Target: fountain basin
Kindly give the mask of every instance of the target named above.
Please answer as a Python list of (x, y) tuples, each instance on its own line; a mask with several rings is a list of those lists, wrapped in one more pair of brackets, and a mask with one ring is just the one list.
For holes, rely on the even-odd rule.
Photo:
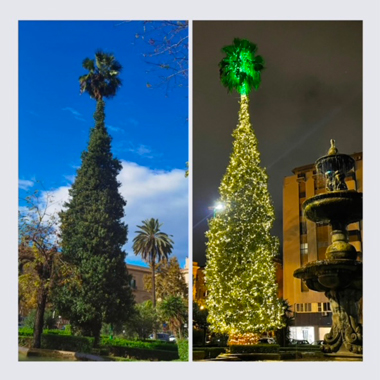
[(340, 191), (333, 191), (320, 194), (306, 200), (302, 205), (306, 218), (316, 223), (343, 224), (347, 225), (362, 220), (362, 193), (359, 193), (354, 190), (342, 190)]
[(331, 290), (343, 289), (349, 286), (352, 288), (361, 289), (362, 279), (362, 262), (350, 260), (344, 260), (341, 259), (337, 260), (324, 260), (311, 262), (293, 272), (295, 277), (304, 280), (309, 289), (320, 292), (325, 292)]
[(324, 174), (328, 172), (334, 172), (338, 169), (344, 171), (342, 172), (347, 173), (354, 168), (355, 164), (355, 160), (349, 155), (336, 153), (337, 154), (329, 154), (318, 159), (315, 164), (318, 171)]

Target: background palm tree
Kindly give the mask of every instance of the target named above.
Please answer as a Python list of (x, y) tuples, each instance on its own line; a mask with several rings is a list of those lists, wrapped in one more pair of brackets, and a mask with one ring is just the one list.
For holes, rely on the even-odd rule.
[(172, 332), (178, 339), (182, 339), (183, 335), (182, 331), (184, 324), (187, 319), (187, 308), (185, 303), (181, 296), (169, 296), (160, 302), (159, 307), (159, 312), (162, 320), (168, 323), (169, 328)]
[(174, 242), (171, 239), (166, 233), (159, 231), (162, 224), (158, 223), (158, 219), (151, 218), (144, 221), (142, 226), (136, 226), (141, 230), (135, 232), (138, 234), (133, 240), (133, 248), (135, 255), (140, 254), (143, 260), (150, 264), (152, 272), (152, 293), (153, 307), (156, 308), (155, 279), (155, 274), (156, 262), (159, 262), (163, 259), (167, 259), (172, 251)]
[(121, 65), (112, 54), (108, 54), (98, 50), (95, 54), (95, 60), (89, 58), (85, 58), (82, 64), (83, 67), (90, 72), (79, 77), (80, 87), (80, 93), (87, 92), (90, 96), (90, 97), (100, 102), (104, 98), (111, 98), (114, 96), (121, 85), (121, 81), (118, 76), (122, 69)]

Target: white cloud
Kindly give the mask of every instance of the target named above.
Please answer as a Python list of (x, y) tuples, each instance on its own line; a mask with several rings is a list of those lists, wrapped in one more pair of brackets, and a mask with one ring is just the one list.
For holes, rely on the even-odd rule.
[(65, 107), (61, 109), (64, 111), (68, 111), (73, 115), (75, 119), (82, 121), (85, 121), (85, 119), (83, 118), (81, 113), (74, 109), (70, 107)]
[(32, 187), (34, 186), (34, 182), (29, 180), (25, 180), (19, 179), (19, 188), (23, 190), (27, 190)]
[[(144, 220), (152, 218), (158, 219), (162, 226), (162, 231), (173, 236), (174, 245), (173, 254), (178, 257), (181, 266), (185, 265), (185, 259), (188, 255), (188, 180), (184, 177), (185, 170), (174, 169), (170, 171), (158, 171), (130, 162), (122, 161), (122, 169), (119, 175), (118, 179), (121, 184), (119, 191), (127, 202), (124, 221), (128, 226), (128, 242), (124, 248), (128, 254), (127, 261), (136, 263), (135, 259), (140, 259), (134, 255), (132, 247), (135, 234), (137, 227)], [(50, 207), (51, 211), (61, 211), (64, 202), (68, 200), (69, 196), (69, 187), (65, 186), (50, 192), (54, 196), (54, 201)]]
[(160, 171), (152, 170), (146, 167), (140, 166), (135, 163), (131, 162), (122, 161), (123, 168), (118, 178), (122, 185), (119, 190), (126, 201), (127, 201), (125, 221), (128, 225), (129, 230), (126, 250), (131, 258), (135, 256), (132, 249), (135, 232), (143, 220), (153, 218), (158, 219), (161, 224), (163, 222), (162, 231), (173, 236), (174, 246), (173, 254), (178, 257), (181, 265), (184, 265), (185, 259), (188, 255), (188, 181), (184, 175), (184, 170), (174, 169), (170, 171)]
[(109, 130), (113, 132), (119, 132), (124, 133), (124, 130), (118, 127), (113, 126), (108, 124), (106, 124), (106, 126), (108, 129)]

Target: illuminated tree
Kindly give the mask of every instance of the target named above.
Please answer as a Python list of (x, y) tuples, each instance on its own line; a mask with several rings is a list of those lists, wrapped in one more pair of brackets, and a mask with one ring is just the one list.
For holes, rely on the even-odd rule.
[(208, 318), (212, 331), (229, 335), (231, 344), (244, 335), (248, 337), (282, 327), (283, 308), (277, 296), (277, 288), (273, 258), (278, 249), (278, 240), (270, 234), (274, 219), (274, 209), (268, 189), (268, 177), (265, 170), (260, 165), (260, 156), (257, 139), (250, 123), (248, 96), (252, 88), (259, 89), (261, 72), (264, 67), (264, 60), (259, 56), (254, 56), (258, 47), (246, 40), (235, 39), (233, 45), (221, 49), (227, 55), (220, 63), (220, 75), (222, 84), (231, 92), (234, 88), (241, 96), (238, 126), (232, 134), (234, 138), (233, 149), (227, 169), (219, 188), (221, 202), (225, 209), (216, 213), (214, 218), (209, 221), (207, 252), (206, 281), (208, 290), (207, 306), (209, 314)]

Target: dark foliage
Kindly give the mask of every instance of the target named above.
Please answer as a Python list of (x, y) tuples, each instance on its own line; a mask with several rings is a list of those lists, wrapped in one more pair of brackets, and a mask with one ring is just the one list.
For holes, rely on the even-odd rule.
[(101, 100), (97, 102), (97, 107), (94, 117), (96, 123), (95, 127), (91, 130), (88, 148), (82, 155), (82, 165), (78, 170), (76, 179), (72, 187), (69, 191), (71, 198), (65, 205), (66, 209), (60, 213), (62, 246), (64, 259), (75, 265), (77, 272), (75, 278), (69, 279), (55, 293), (55, 303), (62, 314), (69, 319), (74, 328), (79, 327), (84, 335), (90, 335), (94, 337), (97, 345), (102, 323), (116, 323), (128, 320), (134, 303), (132, 292), (129, 285), (130, 279), (125, 263), (126, 253), (121, 249), (127, 240), (127, 227), (121, 220), (124, 216), (124, 207), (126, 203), (118, 191), (120, 184), (116, 179), (121, 169), (121, 163), (111, 154), (111, 138), (105, 127), (104, 102)]

